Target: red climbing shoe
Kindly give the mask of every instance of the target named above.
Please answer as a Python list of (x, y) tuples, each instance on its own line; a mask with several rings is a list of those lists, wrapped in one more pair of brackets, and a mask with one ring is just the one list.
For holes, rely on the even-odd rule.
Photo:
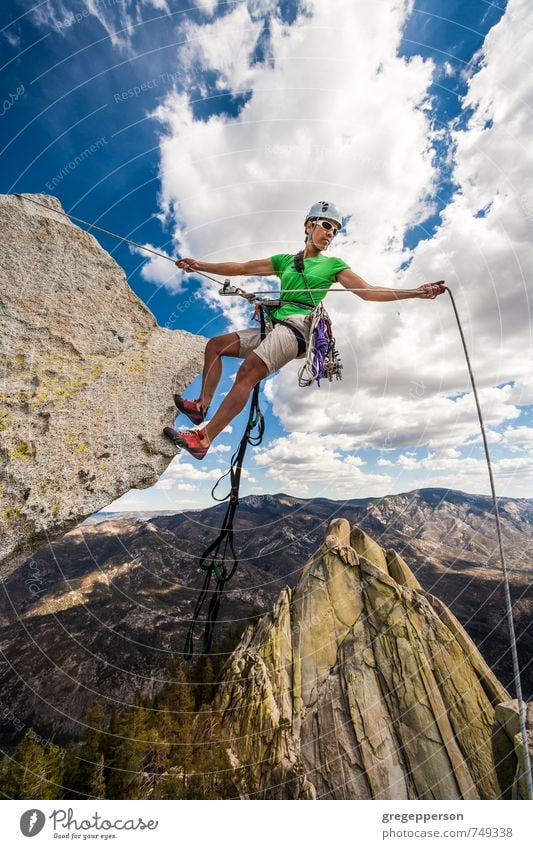
[(164, 435), (172, 441), (178, 448), (187, 450), (194, 458), (200, 460), (204, 458), (210, 446), (204, 446), (200, 440), (200, 431), (177, 431), (171, 427), (165, 427), (163, 431)]
[(204, 421), (207, 410), (204, 411), (202, 407), (198, 409), (195, 402), (186, 400), (180, 394), (175, 394), (173, 397), (176, 406), (180, 412), (185, 414), (193, 424), (198, 425)]

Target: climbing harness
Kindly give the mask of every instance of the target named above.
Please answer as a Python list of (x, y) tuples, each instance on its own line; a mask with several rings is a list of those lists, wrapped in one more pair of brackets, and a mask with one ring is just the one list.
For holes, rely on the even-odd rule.
[[(219, 501), (230, 499), (219, 537), (203, 552), (200, 565), (207, 572), (203, 588), (196, 604), (192, 622), (186, 639), (185, 656), (189, 659), (192, 655), (192, 642), (194, 628), (208, 593), (211, 579), (214, 573), (218, 580), (209, 605), (201, 651), (209, 651), (224, 586), (235, 572), (238, 563), (233, 544), (233, 521), (239, 501), (239, 489), (242, 465), (248, 444), (260, 445), (264, 431), (264, 422), (259, 405), (260, 384), (256, 384), (253, 392), (248, 422), (239, 447), (232, 458), (229, 471), (231, 486), (229, 494)], [(490, 483), (503, 579), (507, 622), (510, 640), (513, 671), (513, 679), (519, 710), (519, 720), (521, 739), (524, 756), (524, 772), (529, 798), (533, 800), (533, 781), (526, 722), (526, 706), (523, 700), (508, 573), (505, 557), (495, 485), (483, 418), (467, 346), (456, 304), (450, 289), (446, 286), (452, 305), (466, 360), (479, 420)], [(298, 304), (308, 309), (309, 305), (302, 302), (273, 299), (274, 295), (284, 295), (281, 291), (259, 291), (248, 293), (231, 285), (227, 279), (220, 290), (221, 295), (238, 295), (257, 305), (260, 313), (262, 339), (266, 331), (264, 316), (284, 303)], [(17, 197), (40, 206), (56, 214), (62, 215), (176, 264), (175, 259), (105, 229), (18, 193), (14, 193)], [(322, 290), (315, 288), (314, 292), (350, 293), (367, 290), (329, 288)], [(318, 348), (323, 352), (325, 348), (321, 328), (318, 334)], [(291, 296), (300, 293), (309, 294), (309, 287), (304, 277), (306, 288), (301, 290), (291, 290)], [(210, 279), (220, 285), (220, 281), (196, 269), (194, 273)], [(418, 289), (402, 289), (397, 292), (416, 294)], [(277, 323), (287, 325), (294, 333), (296, 328), (278, 318)], [(315, 371), (315, 365), (307, 366), (309, 370), (307, 380)], [(374, 291), (394, 291), (389, 288), (374, 287)], [(257, 425), (259, 431), (255, 437), (251, 434)], [(213, 489), (213, 497), (218, 484)]]

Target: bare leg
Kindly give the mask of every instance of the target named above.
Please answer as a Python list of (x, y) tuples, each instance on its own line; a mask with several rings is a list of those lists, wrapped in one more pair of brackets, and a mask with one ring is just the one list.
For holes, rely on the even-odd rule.
[(199, 398), (197, 399), (198, 407), (201, 405), (205, 411), (209, 406), (221, 377), (222, 369), (221, 356), (239, 357), (240, 343), (239, 337), (237, 333), (231, 333), (215, 337), (209, 340), (206, 346), (204, 357), (204, 365), (202, 379), (202, 386)]
[(206, 440), (201, 440), (211, 442), (241, 411), (244, 407), (254, 386), (260, 381), (267, 376), (268, 371), (264, 361), (253, 352), (243, 362), (237, 374), (234, 385), (224, 400), (211, 421), (202, 429), (201, 436), (205, 434)]

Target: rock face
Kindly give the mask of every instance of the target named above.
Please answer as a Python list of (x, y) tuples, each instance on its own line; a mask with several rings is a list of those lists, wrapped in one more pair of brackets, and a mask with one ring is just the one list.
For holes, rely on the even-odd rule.
[(217, 698), (232, 760), (241, 771), (242, 794), (267, 798), (408, 799), (491, 799), (500, 795), (492, 745), (495, 705), (510, 699), (458, 621), (440, 600), (423, 590), (403, 559), (393, 551), (386, 551), (356, 527), (351, 530), (346, 519), (335, 519), (329, 526), (323, 548), (306, 564), (295, 590), (283, 590), (272, 612), (248, 629), (229, 662)]
[[(27, 195), (27, 199), (4, 195), (0, 197), (0, 225), (2, 236), (2, 264), (0, 271), (0, 560), (5, 574), (46, 541), (54, 539), (131, 488), (145, 488), (156, 482), (176, 452), (161, 433), (163, 427), (172, 420), (172, 393), (186, 387), (201, 369), (205, 338), (158, 327), (153, 315), (128, 286), (124, 272), (94, 238), (54, 210), (62, 211), (58, 199), (44, 195)], [(48, 210), (34, 204), (29, 197), (49, 206)]]
[[(494, 750), (499, 782), (502, 789), (503, 798), (519, 799), (524, 800), (529, 799), (526, 775), (526, 761), (525, 750), (520, 729), (520, 720), (517, 700), (497, 705), (496, 709), (494, 735)], [(533, 702), (528, 702), (526, 708), (526, 726), (529, 754), (529, 759), (533, 764)]]

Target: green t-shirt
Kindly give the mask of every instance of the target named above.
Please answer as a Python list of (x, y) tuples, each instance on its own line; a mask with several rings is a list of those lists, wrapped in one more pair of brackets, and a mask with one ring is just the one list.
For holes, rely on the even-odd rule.
[(273, 313), (275, 319), (284, 319), (293, 314), (307, 314), (323, 299), (335, 281), (337, 273), (350, 267), (347, 263), (336, 257), (317, 256), (304, 258), (304, 267), (308, 285), (312, 292), (312, 296), (308, 291), (303, 275), (295, 269), (293, 254), (280, 254), (271, 257), (275, 273), (280, 279), (281, 300), (291, 300), (291, 291), (294, 291), (293, 299), (308, 305), (308, 307), (288, 304), (281, 307)]

